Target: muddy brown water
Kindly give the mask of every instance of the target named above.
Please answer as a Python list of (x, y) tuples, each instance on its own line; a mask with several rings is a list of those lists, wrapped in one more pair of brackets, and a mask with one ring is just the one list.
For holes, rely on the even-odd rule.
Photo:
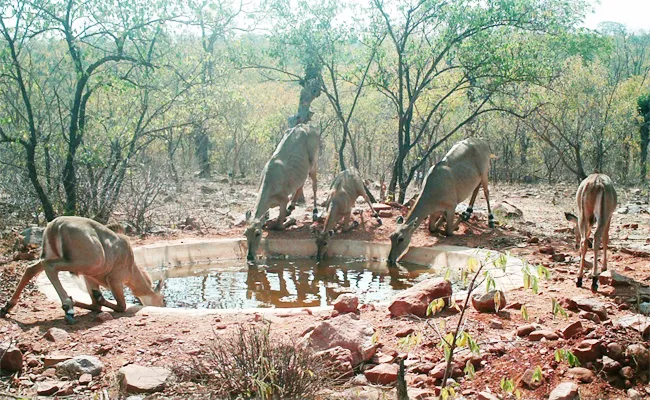
[[(244, 261), (176, 267), (165, 270), (151, 271), (154, 281), (166, 276), (163, 293), (167, 307), (205, 309), (282, 308), (328, 306), (342, 293), (352, 293), (359, 297), (360, 304), (387, 301), (397, 293), (427, 278), (444, 275), (444, 271), (436, 271), (426, 266), (402, 263), (395, 267), (389, 267), (385, 262), (349, 259), (333, 258), (320, 263), (312, 259), (269, 259), (261, 261), (254, 265), (249, 265)], [(127, 293), (127, 301), (135, 303), (135, 299)]]

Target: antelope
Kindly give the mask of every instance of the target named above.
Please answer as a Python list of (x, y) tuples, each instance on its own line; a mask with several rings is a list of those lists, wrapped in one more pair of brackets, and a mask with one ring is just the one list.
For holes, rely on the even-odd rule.
[(570, 213), (565, 213), (566, 219), (574, 223), (574, 228), (576, 239), (576, 244), (580, 249), (580, 269), (576, 283), (576, 287), (582, 287), (582, 282), (585, 263), (585, 256), (587, 252), (589, 239), (591, 233), (592, 225), (596, 223), (596, 229), (594, 233), (593, 248), (594, 253), (591, 290), (596, 293), (598, 286), (598, 278), (599, 274), (597, 266), (599, 249), (602, 241), (603, 251), (602, 271), (607, 270), (607, 248), (609, 240), (609, 231), (612, 215), (617, 205), (617, 195), (610, 177), (604, 174), (594, 173), (583, 180), (577, 189), (576, 200), (578, 211), (578, 217)]
[[(91, 219), (69, 216), (57, 217), (47, 225), (43, 235), (43, 250), (39, 261), (27, 268), (11, 298), (0, 311), (0, 317), (5, 317), (12, 308), (16, 305), (21, 293), (30, 280), (44, 270), (60, 298), (67, 323), (74, 323), (74, 306), (100, 312), (102, 305), (117, 312), (123, 312), (126, 308), (123, 285), (129, 287), (134, 295), (139, 298), (143, 305), (164, 306), (161, 292), (162, 280), (154, 290), (151, 279), (147, 272), (135, 264), (133, 251), (128, 238)], [(60, 271), (68, 271), (76, 275), (82, 275), (93, 304), (86, 304), (74, 300), (67, 294), (58, 277)], [(99, 289), (99, 285), (108, 288), (114, 296), (116, 304), (107, 301)]]
[(343, 218), (342, 232), (347, 232), (359, 225), (358, 221), (350, 222), (352, 215), (352, 209), (358, 197), (362, 196), (368, 204), (378, 224), (381, 226), (382, 222), (373, 207), (369, 197), (366, 193), (367, 189), (357, 170), (353, 168), (349, 168), (339, 173), (331, 185), (329, 195), (325, 205), (327, 209), (327, 216), (322, 231), (316, 235), (317, 255), (317, 261), (319, 261), (325, 256), (330, 238), (334, 235), (334, 229), (338, 221)]
[(405, 220), (402, 216), (398, 217), (397, 221), (398, 226), (391, 236), (391, 248), (388, 258), (390, 264), (395, 263), (408, 247), (413, 233), (418, 226), (429, 215), (429, 232), (436, 232), (442, 220), (446, 220), (446, 235), (451, 236), (458, 225), (455, 221), (455, 209), (458, 204), (472, 194), (469, 206), (461, 216), (461, 220), (468, 220), (473, 212), (473, 206), (481, 185), (487, 203), (489, 227), (494, 228), (494, 220), (489, 203), (488, 174), (490, 154), (489, 144), (484, 140), (479, 138), (469, 138), (455, 144), (440, 162), (430, 168), (424, 181), (424, 187), (418, 196), (413, 207)]
[[(270, 159), (266, 164), (262, 172), (254, 217), (249, 209), (246, 214), (249, 225), (245, 231), (248, 247), (247, 260), (254, 260), (261, 240), (262, 230), (269, 208), (279, 206), (279, 216), (273, 227), (275, 229), (285, 229), (284, 220), (294, 209), (298, 191), (300, 191), (307, 177), (311, 177), (313, 192), (313, 221), (317, 219), (318, 214), (316, 193), (317, 189), (317, 182), (318, 160), (320, 148), (320, 136), (316, 129), (308, 125), (299, 125), (287, 131)], [(287, 209), (290, 195), (292, 195), (291, 203)]]

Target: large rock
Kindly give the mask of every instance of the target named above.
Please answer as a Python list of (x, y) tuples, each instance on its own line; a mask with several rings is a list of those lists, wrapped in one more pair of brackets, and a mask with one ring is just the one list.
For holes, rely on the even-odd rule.
[(68, 342), (71, 340), (70, 336), (67, 331), (55, 327), (51, 327), (44, 335), (45, 339), (57, 343), (61, 343)]
[(566, 376), (573, 379), (577, 379), (583, 383), (588, 383), (592, 382), (595, 378), (594, 372), (589, 369), (581, 367), (573, 367), (575, 368), (570, 368), (567, 372)]
[(26, 246), (34, 245), (39, 246), (42, 244), (42, 239), (45, 228), (39, 227), (29, 227), (22, 231), (21, 235), (23, 236), (23, 244)]
[(577, 306), (580, 310), (591, 312), (597, 314), (601, 321), (606, 320), (608, 315), (607, 310), (604, 303), (598, 301), (592, 298), (586, 297), (582, 297), (580, 298), (576, 298), (575, 302)]
[(54, 381), (44, 381), (37, 384), (36, 388), (38, 396), (50, 396), (58, 392), (61, 386), (60, 382)]
[(89, 374), (93, 376), (99, 376), (103, 369), (104, 365), (96, 356), (81, 355), (65, 361), (57, 365), (56, 370), (58, 375), (68, 376), (75, 378), (84, 374)]
[(632, 359), (640, 368), (647, 368), (650, 364), (650, 351), (646, 347), (641, 344), (632, 344), (627, 347), (626, 351), (626, 355)]
[(549, 396), (549, 400), (570, 400), (579, 399), (578, 387), (575, 383), (571, 382), (564, 382), (559, 385), (551, 392)]
[(332, 304), (335, 310), (341, 313), (348, 313), (352, 312), (353, 313), (357, 312), (359, 304), (359, 300), (358, 297), (352, 294), (340, 294), (337, 298)]
[(617, 324), (624, 328), (633, 329), (637, 331), (641, 334), (643, 338), (648, 339), (650, 338), (650, 317), (637, 314), (632, 314), (621, 317), (617, 320)]
[(506, 201), (503, 201), (495, 206), (492, 210), (493, 210), (494, 214), (502, 218), (519, 218), (523, 217), (523, 212), (517, 207), (513, 205)]
[(376, 345), (372, 340), (375, 330), (371, 324), (365, 321), (360, 320), (353, 314), (344, 314), (334, 318), (323, 321), (312, 330), (306, 333), (304, 337), (307, 344), (317, 351), (330, 349), (337, 346), (350, 350), (353, 358), (353, 367), (362, 362), (370, 360), (376, 351)]
[(603, 356), (602, 360), (603, 370), (608, 373), (613, 373), (618, 372), (621, 368), (621, 363), (607, 356)]
[(559, 337), (555, 332), (548, 330), (538, 330), (531, 332), (528, 337), (530, 341), (540, 341), (543, 337), (547, 340), (553, 341), (559, 339)]
[(0, 354), (2, 354), (0, 361), (0, 368), (1, 370), (13, 373), (22, 370), (23, 362), (23, 354), (17, 347), (13, 346), (9, 346), (4, 348), (0, 347)]
[(432, 278), (421, 282), (406, 290), (398, 294), (393, 300), (389, 308), (392, 316), (397, 317), (404, 315), (412, 314), (421, 317), (425, 317), (428, 306), (434, 299), (444, 298), (447, 303), (452, 293), (452, 287), (450, 282), (441, 278)]
[(118, 378), (123, 391), (127, 393), (153, 393), (163, 390), (167, 381), (171, 375), (171, 371), (165, 368), (159, 367), (148, 367), (131, 364), (121, 368), (118, 373)]
[(384, 385), (388, 385), (393, 383), (397, 380), (398, 370), (397, 365), (393, 364), (380, 364), (370, 369), (365, 371), (364, 374), (368, 381), (372, 383)]
[(339, 346), (315, 353), (315, 356), (319, 358), (328, 376), (334, 379), (350, 378), (350, 377), (354, 376), (352, 351)]
[(608, 356), (615, 360), (620, 361), (624, 358), (624, 351), (623, 346), (616, 342), (612, 342), (607, 345), (606, 352), (607, 356)]
[(49, 354), (45, 356), (43, 360), (45, 369), (56, 365), (72, 358), (71, 356), (62, 354), (55, 353), (53, 354)]
[(599, 283), (604, 285), (617, 286), (631, 286), (635, 284), (635, 280), (631, 278), (611, 270), (607, 270), (599, 274)]
[(535, 372), (534, 370), (529, 368), (524, 373), (521, 379), (521, 383), (526, 387), (532, 390), (536, 389), (542, 385), (544, 380), (544, 378), (542, 375), (541, 379), (533, 379)]
[(477, 293), (472, 295), (471, 299), (472, 305), (477, 311), (485, 313), (494, 312), (496, 311), (495, 296), (496, 292), (500, 292), (499, 306), (499, 310), (504, 309), (507, 303), (505, 296), (503, 292), (499, 290), (492, 290), (488, 292), (483, 294)]
[(588, 339), (582, 341), (577, 347), (573, 349), (573, 353), (579, 360), (583, 364), (594, 361), (601, 357), (602, 351), (602, 344), (600, 340), (596, 339)]
[(516, 334), (520, 337), (524, 337), (537, 330), (539, 326), (535, 324), (526, 324), (528, 325), (523, 325), (517, 328)]
[[(434, 378), (438, 380), (443, 379), (444, 375), (447, 364), (446, 362), (440, 362), (430, 371), (429, 375)], [(457, 364), (452, 364), (452, 370), (451, 377), (453, 378), (458, 377), (464, 375), (462, 370)]]
[(569, 339), (573, 337), (578, 335), (583, 332), (583, 327), (581, 321), (578, 320), (570, 324), (561, 330), (562, 335), (565, 339)]

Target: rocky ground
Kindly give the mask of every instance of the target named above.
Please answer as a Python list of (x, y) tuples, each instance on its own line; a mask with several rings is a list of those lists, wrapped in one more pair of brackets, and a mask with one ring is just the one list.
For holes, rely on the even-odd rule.
[[(578, 261), (571, 229), (562, 212), (573, 210), (574, 185), (495, 185), (491, 186), (492, 206), (506, 202), (522, 212), (520, 216), (506, 204), (506, 213), (497, 213), (498, 227), (488, 229), (483, 198), (479, 196), (474, 219), (462, 224), (454, 237), (428, 234), (424, 223), (412, 238), (415, 245), (453, 244), (508, 251), (534, 265), (545, 265), (551, 273), (549, 280), (540, 279), (538, 292), (526, 288), (505, 293), (506, 305), (497, 312), (480, 312), (470, 305), (465, 309), (463, 326), (481, 351), (472, 355), (465, 345), (456, 350), (452, 378), (457, 398), (480, 399), (515, 398), (515, 391), (523, 399), (570, 399), (578, 391), (582, 399), (650, 398), (648, 338), (650, 323), (638, 311), (648, 312), (650, 273), (648, 195), (634, 188), (619, 191), (619, 207), (611, 226), (610, 269), (619, 273), (603, 276), (598, 294), (589, 292), (589, 278), (582, 289), (574, 287)], [(204, 398), (221, 386), (217, 380), (190, 381), (183, 371), (212, 361), (214, 343), (237, 336), (241, 327), (265, 327), (270, 321), (272, 341), (293, 343), (310, 338), (314, 350), (326, 350), (327, 369), (349, 377), (326, 385), (319, 393), (319, 398), (394, 398), (398, 361), (405, 359), (406, 378), (412, 399), (438, 395), (444, 368), (440, 337), (454, 330), (461, 315), (454, 307), (442, 311), (432, 318), (396, 314), (448, 292), (444, 283), (434, 280), (422, 284), (403, 295), (403, 306), (365, 305), (357, 307), (353, 297), (342, 298), (335, 311), (280, 314), (265, 320), (256, 314), (226, 314), (205, 318), (139, 313), (89, 313), (79, 309), (77, 325), (65, 325), (60, 308), (31, 287), (8, 318), (0, 320), (0, 356), (3, 352), (0, 398), (47, 396), (112, 399), (148, 390), (148, 398)], [(241, 216), (255, 201), (254, 186), (201, 181), (194, 184), (194, 192), (169, 200), (155, 212), (156, 234), (132, 238), (134, 245), (190, 237), (242, 237)], [(0, 248), (0, 302), (5, 303), (29, 261), (39, 250), (15, 245), (16, 235), (24, 226), (4, 231)], [(359, 229), (338, 237), (388, 242), (395, 217), (406, 210), (394, 207), (379, 228), (365, 211)], [(310, 237), (310, 207), (293, 212), (299, 223), (285, 232), (269, 232), (270, 236), (289, 239)], [(468, 363), (474, 366), (475, 373), (465, 373)]]

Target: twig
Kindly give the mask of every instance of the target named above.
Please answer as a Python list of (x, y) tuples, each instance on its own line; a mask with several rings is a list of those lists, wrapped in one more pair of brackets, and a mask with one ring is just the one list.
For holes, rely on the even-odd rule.
[(464, 305), (460, 315), (456, 330), (455, 330), (452, 342), (450, 346), (450, 355), (447, 361), (447, 363), (441, 386), (441, 388), (445, 388), (449, 377), (451, 373), (451, 365), (453, 361), (453, 356), (456, 346), (456, 344), (463, 320), (464, 315), (468, 307), (469, 300), (474, 289), (476, 281), (480, 273), (485, 265), (482, 261), (479, 268), (473, 278), (468, 289), (467, 295), (465, 299)]

